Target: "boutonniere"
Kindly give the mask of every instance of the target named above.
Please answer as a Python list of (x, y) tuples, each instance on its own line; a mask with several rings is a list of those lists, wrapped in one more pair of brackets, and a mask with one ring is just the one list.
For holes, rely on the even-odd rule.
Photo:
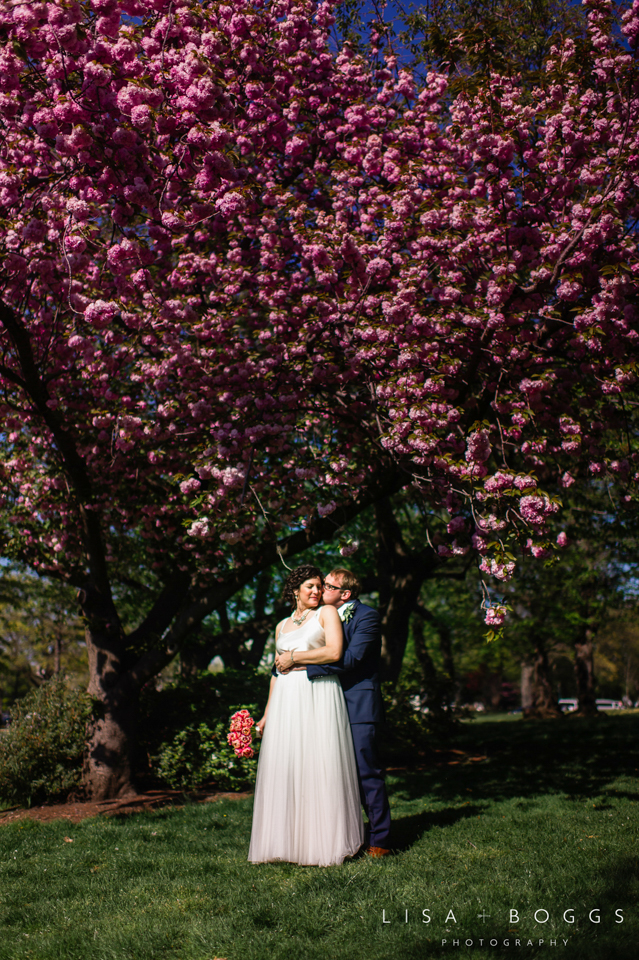
[(343, 615), (342, 620), (343, 623), (348, 623), (352, 618), (354, 614), (354, 608), (351, 604), (346, 610)]

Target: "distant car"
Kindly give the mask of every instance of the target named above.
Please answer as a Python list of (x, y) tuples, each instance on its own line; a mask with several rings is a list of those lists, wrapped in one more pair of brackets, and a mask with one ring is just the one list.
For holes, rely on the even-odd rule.
[(595, 703), (598, 710), (602, 711), (611, 710), (620, 710), (624, 709), (624, 705), (622, 701), (610, 699), (596, 699)]
[(575, 711), (578, 707), (578, 700), (575, 698), (562, 698), (558, 700), (558, 705), (562, 711), (562, 712), (566, 713)]

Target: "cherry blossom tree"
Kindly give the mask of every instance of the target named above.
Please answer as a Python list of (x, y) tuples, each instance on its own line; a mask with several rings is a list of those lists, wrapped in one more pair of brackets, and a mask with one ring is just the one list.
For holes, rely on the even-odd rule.
[[(635, 383), (636, 217), (639, 100), (634, 50), (639, 27), (638, 3), (623, 18), (626, 46), (616, 43), (608, 0), (589, 0), (589, 40), (585, 53), (569, 41), (553, 51), (538, 89), (494, 74), (483, 92), (449, 95), (447, 75), (431, 72), (423, 84), (373, 45), (368, 57), (330, 46), (335, 1), (209, 2), (154, 0), (0, 4), (0, 215), (1, 481), (5, 554), (76, 586), (85, 621), (96, 716), (89, 742), (84, 781), (93, 797), (113, 796), (130, 788), (137, 694), (207, 616), (266, 566), (326, 538), (365, 507), (403, 488), (449, 512), (448, 542), (437, 545), (440, 557), (479, 551), (484, 572), (508, 579), (515, 560), (508, 537), (539, 557), (551, 549), (545, 527), (560, 505), (540, 487), (542, 471), (571, 483), (585, 461), (594, 476), (610, 475), (629, 487), (637, 465), (626, 444), (624, 409)], [(116, 604), (122, 584), (145, 595), (138, 625), (125, 631)], [(504, 611), (492, 606), (486, 618), (498, 626)]]

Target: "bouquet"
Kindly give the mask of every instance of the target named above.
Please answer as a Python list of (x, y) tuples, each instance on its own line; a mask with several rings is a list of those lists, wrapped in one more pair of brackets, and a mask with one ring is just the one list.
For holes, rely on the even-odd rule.
[(230, 731), (226, 738), (234, 750), (237, 757), (253, 758), (255, 752), (252, 747), (253, 729), (255, 722), (248, 710), (242, 709), (234, 713), (231, 718)]

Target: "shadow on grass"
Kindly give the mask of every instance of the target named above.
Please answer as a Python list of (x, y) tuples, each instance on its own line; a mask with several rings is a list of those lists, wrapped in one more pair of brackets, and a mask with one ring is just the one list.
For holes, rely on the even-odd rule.
[(464, 819), (475, 817), (481, 812), (481, 808), (474, 805), (467, 805), (462, 807), (449, 807), (443, 810), (426, 812), (400, 817), (393, 820), (393, 848), (398, 851), (406, 850), (413, 846), (424, 834), (435, 826), (444, 827), (451, 826)]
[[(542, 958), (556, 954), (569, 960), (638, 960), (639, 919), (634, 909), (639, 891), (639, 867), (635, 857), (613, 857), (600, 868), (589, 886), (564, 904), (545, 903), (551, 913), (552, 925), (535, 924), (522, 916), (516, 928), (495, 916), (485, 925), (477, 916), (466, 919), (459, 929), (447, 931), (435, 936), (418, 925), (410, 926), (402, 938), (394, 940), (388, 954), (395, 960), (432, 960), (442, 958), (471, 958), (486, 954), (500, 960), (522, 955), (528, 958)], [(565, 908), (573, 908), (574, 923), (562, 921)], [(596, 908), (600, 922), (591, 922), (589, 915)], [(618, 922), (617, 910), (623, 910), (623, 922)]]
[[(600, 866), (591, 882), (591, 889), (577, 897), (583, 904), (568, 904), (574, 907), (575, 924), (561, 924), (559, 932), (549, 936), (539, 925), (531, 938), (534, 945), (532, 950), (527, 949), (527, 956), (545, 956), (553, 938), (558, 945), (563, 946), (563, 939), (567, 940), (565, 955), (583, 960), (637, 960), (638, 952), (639, 921), (635, 914), (635, 906), (639, 889), (639, 865), (634, 857), (613, 857), (607, 863)], [(492, 936), (498, 940), (498, 947), (491, 947), (491, 955), (499, 957), (512, 956), (513, 944), (513, 932), (504, 925), (502, 929), (496, 928)], [(476, 939), (485, 934), (480, 927), (471, 927), (470, 937)], [(599, 922), (592, 922), (589, 918), (590, 911), (596, 909)], [(521, 942), (528, 939), (529, 930), (522, 931)], [(623, 922), (618, 922), (617, 909), (623, 912)], [(503, 945), (504, 939), (510, 939), (509, 948)], [(545, 942), (539, 946), (540, 937)], [(561, 913), (558, 909), (558, 920)]]
[(638, 801), (639, 795), (620, 783), (616, 790), (611, 786), (618, 778), (639, 776), (636, 744), (639, 739), (639, 714), (591, 719), (566, 717), (548, 721), (527, 721), (518, 719), (506, 724), (501, 721), (462, 724), (454, 745), (471, 755), (484, 754), (487, 760), (466, 763), (422, 765), (419, 769), (394, 771), (391, 779), (392, 791), (407, 800), (428, 796), (444, 802), (463, 796), (471, 801), (501, 800), (534, 795), (557, 793), (576, 799), (601, 796), (601, 806), (612, 796)]

